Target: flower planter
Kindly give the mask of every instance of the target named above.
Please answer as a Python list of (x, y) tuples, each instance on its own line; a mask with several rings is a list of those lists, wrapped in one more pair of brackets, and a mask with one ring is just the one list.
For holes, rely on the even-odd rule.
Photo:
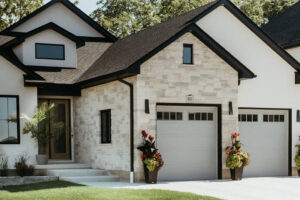
[(234, 180), (242, 180), (243, 171), (243, 167), (238, 167), (240, 168), (230, 169), (231, 175), (231, 179)]
[(40, 165), (47, 165), (48, 163), (48, 157), (50, 156), (42, 154), (38, 154), (37, 156), (36, 154), (36, 160), (39, 166)]
[(298, 170), (298, 175), (300, 178), (300, 170)]
[(148, 184), (156, 184), (157, 182), (158, 173), (159, 169), (157, 166), (154, 171), (150, 172), (144, 163), (144, 168), (145, 182)]

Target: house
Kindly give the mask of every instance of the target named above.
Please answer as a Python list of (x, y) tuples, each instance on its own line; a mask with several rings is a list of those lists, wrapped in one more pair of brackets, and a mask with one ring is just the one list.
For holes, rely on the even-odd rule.
[(296, 173), (293, 160), (294, 150), (300, 125), (296, 120), (297, 111), (300, 110), (300, 86), (296, 82), (300, 68), (299, 62), (266, 34), (242, 13), (229, 0), (219, 0), (122, 39), (118, 39), (104, 29), (67, 0), (52, 0), (38, 10), (1, 32), (0, 83), (0, 150), (9, 155), (11, 169), (16, 157), (25, 152), (31, 157), (30, 163), (36, 163), (34, 158), (38, 151), (38, 146), (28, 135), (21, 134), (24, 121), (19, 117), (24, 114), (31, 116), (39, 103), (55, 103), (55, 109), (51, 122), (64, 122), (68, 127), (50, 141), (48, 153), (51, 160), (69, 161), (91, 164), (93, 168), (109, 170), (123, 178), (139, 181), (143, 179), (143, 166), (140, 159), (140, 153), (136, 148), (141, 141), (140, 130), (145, 130), (156, 136), (158, 146), (166, 164), (159, 172), (159, 180), (223, 179), (229, 177), (229, 171), (225, 166), (225, 147), (230, 144), (230, 134), (239, 131), (246, 151), (251, 154), (251, 164), (245, 169), (244, 176), (288, 176)]

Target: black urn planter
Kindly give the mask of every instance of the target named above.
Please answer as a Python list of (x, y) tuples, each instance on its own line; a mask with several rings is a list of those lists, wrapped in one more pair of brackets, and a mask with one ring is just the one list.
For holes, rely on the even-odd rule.
[(231, 179), (234, 180), (242, 180), (243, 171), (243, 167), (238, 167), (240, 168), (230, 169), (231, 175)]
[(159, 169), (157, 166), (154, 171), (150, 172), (144, 163), (144, 168), (145, 182), (148, 184), (156, 184), (157, 182), (158, 173)]
[(298, 175), (300, 178), (300, 170), (298, 170)]

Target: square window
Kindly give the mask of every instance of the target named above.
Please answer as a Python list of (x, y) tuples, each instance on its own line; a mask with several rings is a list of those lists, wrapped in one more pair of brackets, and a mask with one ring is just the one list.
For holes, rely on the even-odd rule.
[(182, 112), (177, 112), (177, 120), (182, 120), (183, 118)]
[(208, 113), (208, 119), (209, 121), (213, 121), (213, 113)]
[(258, 122), (258, 115), (253, 115), (253, 122)]
[(284, 122), (286, 120), (284, 118), (286, 117), (284, 115), (280, 115), (280, 122)]
[(199, 121), (200, 121), (200, 117), (201, 113), (196, 113), (195, 115), (195, 119)]
[(193, 113), (189, 113), (189, 120), (195, 120), (195, 114)]
[(207, 119), (207, 113), (201, 113), (201, 119), (202, 121), (206, 121)]
[(246, 122), (247, 118), (247, 115), (243, 114), (241, 118), (242, 118), (242, 122)]
[(157, 112), (157, 120), (162, 120), (163, 118), (163, 113), (161, 112)]
[(268, 122), (269, 120), (268, 115), (263, 115), (263, 120), (264, 122)]
[(163, 119), (165, 120), (169, 120), (170, 118), (170, 113), (168, 112), (164, 112), (163, 115)]
[(193, 45), (191, 44), (184, 44), (183, 47), (183, 64), (193, 64)]
[(247, 120), (248, 122), (252, 122), (252, 115), (247, 115)]
[(273, 122), (274, 120), (274, 115), (269, 115), (269, 122)]
[(170, 119), (172, 120), (176, 120), (176, 113), (175, 112), (171, 112), (170, 115)]
[(274, 121), (277, 122), (279, 122), (279, 115), (275, 115), (274, 117)]

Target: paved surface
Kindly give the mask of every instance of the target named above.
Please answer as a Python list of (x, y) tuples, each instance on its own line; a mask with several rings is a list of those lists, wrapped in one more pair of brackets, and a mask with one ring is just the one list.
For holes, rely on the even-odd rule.
[(95, 186), (115, 188), (143, 189), (156, 189), (171, 190), (185, 192), (191, 192), (196, 194), (217, 197), (222, 199), (233, 200), (300, 200), (300, 177), (281, 177), (275, 178), (271, 178), (245, 178), (241, 181), (220, 180), (216, 181), (198, 181), (176, 182), (162, 182), (155, 185), (149, 185), (140, 183), (132, 184), (122, 182), (106, 183), (83, 183), (90, 186)]

